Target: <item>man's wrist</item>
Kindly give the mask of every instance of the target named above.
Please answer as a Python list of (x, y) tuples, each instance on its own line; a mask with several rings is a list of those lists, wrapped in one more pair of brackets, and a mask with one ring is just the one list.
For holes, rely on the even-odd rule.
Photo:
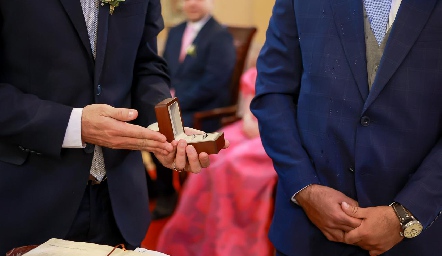
[(423, 228), (422, 224), (415, 218), (411, 212), (399, 203), (395, 202), (394, 202), (389, 205), (393, 208), (393, 209), (399, 221), (401, 226), (401, 230), (400, 235), (407, 238), (413, 238), (417, 236), (422, 232)]
[(297, 204), (298, 206), (299, 204), (299, 203), (296, 198), (296, 197), (300, 192), (304, 191), (313, 184), (310, 184), (306, 186), (301, 189), (293, 195), (291, 199), (293, 203)]

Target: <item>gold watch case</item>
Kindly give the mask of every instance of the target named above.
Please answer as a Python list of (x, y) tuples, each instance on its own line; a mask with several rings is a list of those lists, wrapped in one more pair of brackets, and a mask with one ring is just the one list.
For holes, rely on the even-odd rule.
[(417, 236), (422, 232), (423, 228), (422, 224), (418, 221), (414, 219), (408, 222), (404, 225), (403, 226), (403, 233), (404, 237), (409, 238), (413, 238)]

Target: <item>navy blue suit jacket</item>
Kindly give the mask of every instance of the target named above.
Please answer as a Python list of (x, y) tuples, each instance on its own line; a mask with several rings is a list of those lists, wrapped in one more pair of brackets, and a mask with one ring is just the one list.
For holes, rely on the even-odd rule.
[[(195, 54), (187, 54), (183, 62), (180, 63), (179, 58), (182, 39), (186, 25), (185, 22), (173, 27), (169, 32), (163, 56), (167, 61), (169, 68), (172, 88), (175, 89), (175, 94), (179, 99), (184, 125), (188, 127), (193, 127), (193, 112), (211, 109), (228, 105), (230, 101), (229, 87), (234, 66), (236, 54), (232, 37), (225, 27), (220, 25), (212, 16), (199, 32), (193, 42), (196, 50)], [(220, 124), (211, 122), (209, 123), (203, 123), (203, 129), (207, 132), (212, 132), (220, 128)]]
[[(109, 15), (109, 5), (100, 6), (97, 37), (96, 60), (93, 57), (80, 1), (62, 0), (46, 0), (42, 1), (0, 1), (0, 8), (0, 111), (0, 202), (2, 206), (0, 213), (0, 254), (14, 247), (41, 243), (53, 237), (64, 238), (70, 227), (77, 211), (88, 179), (92, 158), (93, 144), (84, 149), (65, 149), (61, 147), (70, 115), (73, 107), (81, 108), (94, 103), (108, 104), (116, 107), (135, 108), (140, 112), (136, 123), (143, 126), (155, 122), (154, 104), (170, 96), (165, 62), (156, 53), (156, 36), (163, 27), (160, 0), (127, 0), (115, 9), (114, 15)], [(139, 152), (103, 148), (111, 200), (117, 224), (128, 243), (138, 246), (144, 237), (149, 223), (148, 201), (144, 167)]]
[(324, 235), (309, 221), (302, 209), (290, 200), (293, 195), (308, 184), (320, 184), (334, 188), (357, 200), (362, 207), (387, 205), (396, 200), (408, 208), (426, 228), (421, 235), (413, 239), (405, 239), (384, 255), (418, 255), (430, 256), (442, 250), (441, 236), (442, 220), (437, 218), (442, 206), (442, 0), (403, 0), (392, 28), (372, 89), (368, 87), (364, 32), (363, 1), (347, 0), (276, 0), (268, 30), (266, 42), (259, 56), (256, 89), (257, 94), (252, 104), (252, 111), (258, 117), (263, 145), (273, 161), (279, 177), (274, 218), (269, 235), (277, 249), (288, 255), (348, 255), (360, 251), (358, 255), (369, 255), (356, 247), (328, 241)]

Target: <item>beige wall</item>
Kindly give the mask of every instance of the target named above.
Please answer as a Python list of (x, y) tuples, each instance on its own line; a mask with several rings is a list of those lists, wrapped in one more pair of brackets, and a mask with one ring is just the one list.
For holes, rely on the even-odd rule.
[(256, 26), (258, 30), (251, 47), (248, 58), (247, 66), (253, 66), (262, 46), (265, 41), (265, 34), (275, 0), (215, 0), (214, 16), (221, 22), (229, 25), (246, 26)]
[(231, 25), (241, 25), (248, 26), (252, 25), (257, 26), (258, 30), (257, 34), (255, 38), (255, 42), (262, 44), (265, 40), (265, 32), (267, 28), (273, 5), (274, 5), (275, 0), (215, 0), (215, 5), (214, 14), (220, 22)]

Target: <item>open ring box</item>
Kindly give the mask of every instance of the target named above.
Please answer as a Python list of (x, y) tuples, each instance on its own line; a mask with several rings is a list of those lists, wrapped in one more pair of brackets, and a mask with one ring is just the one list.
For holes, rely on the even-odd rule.
[(149, 126), (148, 128), (155, 131), (158, 131), (166, 136), (168, 142), (172, 142), (174, 140), (184, 139), (188, 145), (193, 145), (198, 154), (205, 151), (208, 154), (216, 154), (225, 146), (224, 133), (222, 132), (206, 133), (190, 135), (185, 134), (180, 110), (178, 100), (178, 98), (174, 98), (168, 98), (157, 104), (155, 108), (156, 116), (158, 122)]

